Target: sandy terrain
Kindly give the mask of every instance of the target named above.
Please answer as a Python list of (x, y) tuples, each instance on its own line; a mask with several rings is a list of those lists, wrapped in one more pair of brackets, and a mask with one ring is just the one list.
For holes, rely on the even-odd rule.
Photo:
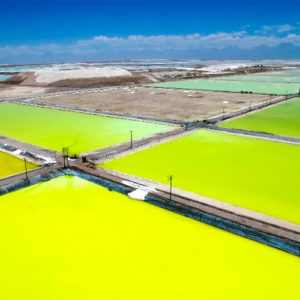
[(45, 93), (53, 91), (52, 90), (51, 88), (41, 87), (33, 87), (27, 86), (11, 85), (13, 86), (7, 85), (1, 85), (0, 83), (0, 100), (1, 98), (14, 97), (26, 97), (40, 94)]
[[(211, 69), (205, 69), (206, 73), (201, 69), (195, 68), (178, 69), (176, 68), (135, 71), (128, 71), (124, 69), (115, 67), (89, 68), (85, 68), (70, 70), (65, 70), (47, 69), (23, 72), (21, 72), (3, 82), (7, 84), (18, 84), (24, 86), (45, 86), (71, 88), (81, 88), (131, 85), (163, 82), (188, 79), (205, 78), (213, 76), (220, 76), (225, 74), (245, 74), (250, 73), (265, 72), (270, 70), (274, 70), (274, 68), (258, 66), (248, 67), (242, 67), (230, 68), (232, 65), (224, 64), (226, 65), (221, 65), (219, 69), (215, 67)], [(228, 68), (223, 71), (219, 71), (225, 68)]]
[(10, 78), (5, 81), (6, 84), (18, 84), (24, 86), (49, 86), (54, 87), (75, 88), (98, 87), (109, 86), (128, 85), (160, 82), (147, 72), (142, 71), (130, 72), (123, 70), (125, 72), (115, 72), (113, 71), (99, 74), (99, 77), (93, 77), (96, 76), (95, 72), (90, 73), (86, 70), (84, 71), (80, 70), (64, 71), (53, 71), (49, 72), (43, 69), (42, 73), (32, 72), (22, 72)]
[(88, 69), (70, 70), (41, 70), (35, 71), (36, 81), (37, 83), (48, 84), (58, 81), (63, 80), (70, 79), (91, 78), (95, 78), (102, 77), (106, 78), (110, 77), (131, 76), (131, 72), (123, 69), (117, 68), (86, 68)]
[(103, 110), (107, 111), (161, 118), (187, 120), (191, 121), (198, 120), (221, 114), (223, 109), (227, 112), (249, 106), (250, 102), (254, 103), (258, 103), (269, 99), (269, 97), (261, 95), (216, 92), (202, 91), (191, 91), (141, 87), (130, 88), (126, 87), (122, 88), (108, 88), (104, 89), (100, 92), (75, 95), (61, 96), (57, 97), (34, 100), (39, 103), (46, 103), (65, 106)]

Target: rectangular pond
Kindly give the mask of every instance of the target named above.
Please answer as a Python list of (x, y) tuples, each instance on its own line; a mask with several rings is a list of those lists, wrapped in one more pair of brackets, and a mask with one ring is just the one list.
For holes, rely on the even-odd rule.
[(81, 113), (23, 105), (8, 103), (0, 103), (0, 135), (5, 136), (49, 149), (61, 152), (63, 147), (68, 147), (71, 154), (77, 154), (122, 143), (130, 140), (130, 131), (132, 130), (134, 139), (141, 138), (145, 136), (172, 129), (173, 127), (165, 125), (151, 123), (139, 121), (135, 121), (118, 118), (106, 117)]
[(216, 79), (234, 81), (249, 81), (258, 82), (289, 83), (293, 83), (300, 84), (300, 69), (287, 69), (289, 70), (285, 70), (270, 72), (255, 73), (243, 75), (224, 76), (216, 78)]
[[(6, 153), (0, 151), (0, 178), (2, 178), (16, 174), (20, 173), (25, 172), (25, 162), (22, 160)], [(37, 168), (37, 165), (33, 164), (34, 163), (27, 162), (27, 169), (29, 170)]]
[(247, 114), (247, 115), (227, 121), (219, 125), (222, 127), (233, 128), (255, 131), (264, 132), (286, 136), (296, 137), (300, 138), (300, 98), (295, 98), (288, 101), (262, 110)]
[(173, 174), (173, 185), (179, 188), (245, 208), (292, 222), (300, 225), (300, 200), (299, 181), (300, 159), (300, 146), (286, 144), (214, 132), (199, 130), (198, 132), (127, 156), (105, 163), (100, 166), (168, 184), (168, 176)]
[(293, 76), (283, 76), (267, 74), (252, 74), (250, 75), (241, 75), (233, 76), (219, 77), (220, 80), (237, 81), (245, 81), (258, 82), (283, 83), (291, 83), (298, 84), (300, 89), (300, 75), (299, 77)]
[(0, 254), (0, 298), (7, 300), (31, 299), (56, 300), (76, 299), (135, 300), (192, 300), (200, 298), (213, 300), (268, 299), (299, 299), (300, 261), (298, 257), (210, 226), (141, 201), (133, 200), (124, 195), (113, 192), (77, 177), (64, 176), (7, 194), (0, 197), (0, 225), (1, 231)]
[(184, 80), (180, 81), (163, 83), (154, 84), (150, 85), (154, 87), (165, 88), (172, 88), (198, 90), (220, 91), (235, 92), (242, 92), (262, 94), (269, 94), (282, 95), (291, 94), (299, 92), (300, 87), (300, 83), (280, 83), (274, 82), (244, 81), (234, 81), (217, 79), (213, 80), (203, 79), (197, 80)]

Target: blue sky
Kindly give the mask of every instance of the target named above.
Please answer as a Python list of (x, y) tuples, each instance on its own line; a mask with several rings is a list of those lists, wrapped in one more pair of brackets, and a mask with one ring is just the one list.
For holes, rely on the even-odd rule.
[(188, 1), (174, 0), (104, 1), (96, 0), (90, 1), (52, 0), (35, 1), (17, 0), (0, 0), (0, 19), (2, 24), (0, 34), (0, 63), (25, 63), (75, 61), (117, 60), (128, 59), (151, 59), (155, 58), (172, 59), (217, 59), (300, 58), (300, 0), (288, 1), (275, 1), (271, 0), (259, 1), (252, 0), (240, 1)]

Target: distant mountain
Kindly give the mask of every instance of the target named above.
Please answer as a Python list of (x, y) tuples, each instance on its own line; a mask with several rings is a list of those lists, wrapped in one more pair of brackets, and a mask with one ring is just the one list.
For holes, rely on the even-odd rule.
[(221, 49), (209, 48), (203, 48), (187, 50), (182, 50), (172, 49), (160, 51), (151, 49), (131, 51), (117, 50), (102, 51), (87, 53), (80, 55), (76, 55), (73, 53), (64, 52), (56, 54), (49, 52), (38, 55), (22, 54), (22, 56), (12, 55), (7, 54), (5, 57), (0, 59), (0, 64), (21, 64), (40, 63), (69, 62), (96, 61), (107, 61), (132, 60), (157, 59), (168, 59), (172, 60), (185, 59), (216, 60), (242, 60), (246, 59), (250, 60), (271, 59), (300, 59), (300, 47), (287, 43), (274, 47), (263, 46), (249, 49), (243, 49), (236, 47), (229, 47)]

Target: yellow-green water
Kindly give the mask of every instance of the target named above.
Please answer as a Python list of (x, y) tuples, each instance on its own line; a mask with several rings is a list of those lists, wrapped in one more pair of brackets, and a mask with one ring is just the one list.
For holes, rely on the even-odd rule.
[(296, 137), (300, 138), (300, 98), (296, 98), (289, 101), (249, 114), (248, 115), (225, 122), (220, 125), (221, 127), (234, 128), (257, 131), (283, 135)]
[(233, 81), (217, 79), (215, 80), (199, 79), (194, 80), (186, 80), (171, 82), (151, 84), (152, 87), (167, 88), (189, 89), (196, 90), (224, 91), (233, 92), (249, 92), (261, 94), (277, 94), (282, 95), (291, 94), (295, 93), (299, 91), (299, 83), (284, 83), (280, 82), (276, 83), (272, 82), (246, 81)]
[(1, 232), (0, 247), (0, 299), (7, 300), (76, 300), (114, 299), (119, 300), (166, 300), (201, 299), (220, 300), (299, 299), (300, 258), (253, 241), (229, 233), (143, 202), (131, 199), (76, 177), (66, 176), (20, 190), (0, 197), (0, 228)]
[(176, 187), (259, 212), (300, 224), (300, 194), (299, 187), (300, 165), (300, 147), (296, 145), (285, 144), (207, 131), (199, 130), (198, 132), (182, 138), (174, 140), (134, 154), (102, 164), (101, 166), (168, 184), (168, 175), (174, 175), (173, 183)]
[(69, 147), (71, 154), (77, 154), (122, 143), (130, 140), (130, 131), (133, 130), (133, 138), (136, 139), (159, 132), (172, 129), (171, 126), (157, 124), (138, 121), (134, 121), (117, 118), (112, 118), (65, 111), (8, 103), (0, 103), (0, 135), (9, 137), (32, 144), (61, 152), (63, 147)]
[[(0, 178), (1, 178), (13, 175), (19, 173), (25, 172), (25, 165), (24, 161), (6, 153), (0, 151)], [(29, 170), (33, 169), (37, 167), (38, 166), (32, 163), (28, 162), (27, 163), (27, 169)]]

